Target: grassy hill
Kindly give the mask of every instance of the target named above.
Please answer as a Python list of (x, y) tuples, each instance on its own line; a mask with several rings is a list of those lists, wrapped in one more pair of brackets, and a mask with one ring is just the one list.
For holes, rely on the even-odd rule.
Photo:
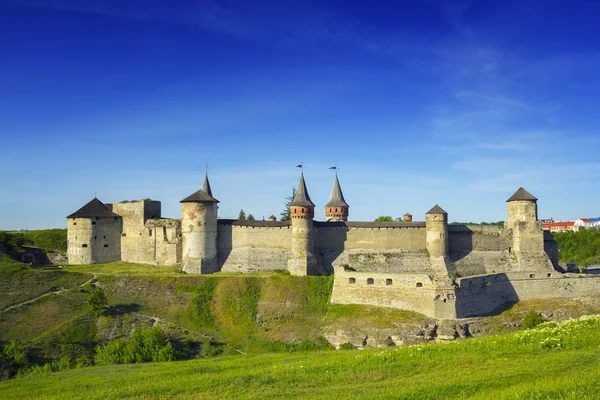
[(358, 351), (318, 351), (289, 354), (273, 354), (243, 355), (191, 361), (84, 368), (39, 376), (31, 376), (0, 383), (0, 390), (4, 399), (50, 399), (73, 398), (97, 399), (114, 398), (163, 398), (186, 399), (196, 398), (237, 399), (267, 398), (354, 399), (443, 399), (459, 398), (482, 399), (596, 399), (600, 389), (600, 338), (597, 334), (600, 324), (600, 317), (594, 316), (583, 320), (543, 324), (532, 330), (505, 335), (459, 341), (453, 343)]

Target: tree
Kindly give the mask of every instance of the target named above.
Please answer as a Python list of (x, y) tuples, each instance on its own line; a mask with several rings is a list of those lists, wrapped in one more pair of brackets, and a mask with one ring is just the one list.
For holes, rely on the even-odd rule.
[(238, 220), (246, 220), (246, 215), (243, 209), (241, 209), (238, 217)]
[(103, 289), (99, 287), (93, 289), (87, 301), (90, 310), (94, 315), (99, 316), (103, 314), (106, 308), (108, 301), (105, 293)]
[(296, 193), (296, 189), (294, 187), (292, 190), (292, 196), (288, 197), (285, 198), (286, 202), (285, 203), (285, 207), (284, 212), (280, 213), (281, 217), (281, 221), (291, 220), (290, 213), (290, 206), (294, 198)]
[(390, 216), (380, 216), (375, 219), (375, 222), (392, 222), (395, 220)]
[(251, 214), (249, 214), (247, 218), (249, 221), (254, 221), (255, 219), (255, 217)]

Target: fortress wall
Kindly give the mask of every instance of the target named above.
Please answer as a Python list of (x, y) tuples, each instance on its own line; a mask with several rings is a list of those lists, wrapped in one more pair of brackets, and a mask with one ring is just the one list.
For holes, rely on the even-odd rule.
[(112, 207), (113, 211), (123, 217), (123, 230), (121, 236), (121, 260), (128, 262), (150, 264), (156, 264), (155, 256), (154, 235), (153, 229), (145, 227), (145, 222), (149, 216), (154, 216), (154, 218), (160, 218), (160, 202), (156, 201), (136, 201), (134, 202), (125, 202), (113, 203)]
[(92, 231), (92, 259), (94, 263), (106, 263), (120, 260), (121, 254), (121, 245), (120, 236), (122, 229), (122, 219), (117, 217), (97, 217), (91, 221)]
[(485, 315), (493, 312), (505, 303), (531, 299), (562, 298), (600, 295), (600, 277), (587, 275), (569, 274), (562, 274), (556, 271), (546, 271), (542, 272), (515, 272), (465, 278), (457, 280), (459, 287), (456, 293), (457, 297), (457, 314), (459, 318)]
[(374, 226), (370, 228), (368, 222), (365, 227), (355, 227), (350, 224), (323, 223), (315, 224), (316, 236), (316, 241), (315, 245), (317, 250), (337, 250), (341, 249), (350, 250), (386, 250), (401, 251), (422, 250), (426, 249), (426, 234), (424, 226), (397, 226), (391, 222), (389, 227), (372, 224)]
[[(316, 223), (315, 247), (320, 271), (324, 273), (332, 273), (334, 265), (346, 265), (358, 271), (373, 271), (391, 273), (420, 273), (431, 274), (435, 273), (430, 261), (429, 255), (426, 249), (426, 231), (423, 223), (410, 224), (394, 223), (352, 223)], [(353, 226), (359, 224), (363, 226)]]
[(92, 254), (90, 246), (93, 240), (93, 236), (91, 220), (87, 218), (68, 218), (67, 221), (68, 226), (67, 235), (67, 247), (68, 263), (73, 265), (92, 264)]
[(419, 274), (400, 274), (347, 271), (342, 267), (336, 267), (334, 284), (331, 299), (331, 304), (358, 304), (398, 308), (418, 312), (431, 317), (442, 318), (455, 318), (454, 291), (453, 287), (446, 284), (437, 282), (427, 275)]
[(154, 240), (154, 252), (155, 264), (160, 265), (174, 266), (181, 263), (182, 251), (181, 226), (181, 220), (173, 219), (153, 219), (147, 221), (145, 225), (147, 229), (152, 229), (152, 237)]
[(512, 243), (511, 232), (499, 228), (495, 226), (467, 225), (449, 225), (449, 256), (458, 274), (462, 276), (467, 276), (514, 271), (518, 269), (515, 257), (511, 249)]
[(219, 269), (223, 271), (234, 272), (253, 272), (279, 270), (287, 269), (287, 263), (290, 256), (291, 244), (291, 225), (280, 223), (270, 223), (266, 221), (239, 221), (246, 222), (244, 225), (219, 221), (217, 241)]

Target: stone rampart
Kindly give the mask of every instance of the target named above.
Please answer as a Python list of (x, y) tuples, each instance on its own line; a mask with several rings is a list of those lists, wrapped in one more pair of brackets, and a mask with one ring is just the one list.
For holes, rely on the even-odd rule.
[(424, 222), (402, 223), (397, 222), (385, 223), (359, 222), (315, 222), (315, 237), (316, 251), (320, 272), (326, 274), (332, 274), (334, 265), (345, 265), (358, 271), (374, 271), (392, 273), (434, 273), (426, 248), (426, 234)]
[(425, 274), (403, 274), (349, 271), (342, 266), (336, 266), (334, 284), (331, 299), (332, 304), (360, 304), (396, 308), (414, 311), (436, 318), (455, 318), (455, 290), (450, 279), (437, 279)]
[(254, 272), (280, 270), (285, 270), (290, 256), (291, 240), (291, 221), (253, 221), (219, 220), (217, 240), (219, 270), (227, 272)]

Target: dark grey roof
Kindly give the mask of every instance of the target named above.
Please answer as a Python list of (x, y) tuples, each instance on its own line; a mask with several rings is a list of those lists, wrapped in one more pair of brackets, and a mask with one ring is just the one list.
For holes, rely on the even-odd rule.
[(538, 199), (532, 195), (526, 190), (522, 187), (520, 187), (507, 201), (507, 202), (518, 201), (537, 201)]
[(446, 214), (447, 216), (447, 212), (440, 207), (440, 206), (436, 204), (433, 208), (429, 210), (426, 214)]
[(89, 202), (71, 215), (67, 216), (67, 218), (81, 218), (104, 217), (118, 217), (118, 215), (111, 211), (106, 205), (96, 198), (94, 198)]
[(202, 189), (197, 191), (180, 201), (181, 203), (190, 202), (202, 202), (219, 203), (219, 201), (213, 197), (212, 198), (212, 193), (207, 174), (205, 176), (204, 184)]
[(293, 200), (290, 206), (313, 207), (315, 206), (311, 200), (308, 194), (304, 178), (303, 173), (301, 173), (299, 184)]
[(336, 175), (334, 183), (329, 200), (325, 207), (349, 207), (344, 198), (339, 182), (337, 174)]
[(206, 173), (202, 190), (210, 196), (212, 197), (213, 196), (208, 177), (208, 176)]

